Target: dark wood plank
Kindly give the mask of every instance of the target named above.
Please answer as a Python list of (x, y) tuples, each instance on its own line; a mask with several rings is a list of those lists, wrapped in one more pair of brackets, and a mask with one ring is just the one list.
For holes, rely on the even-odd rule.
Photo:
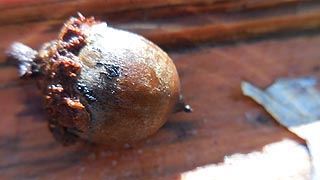
[[(107, 21), (108, 25), (138, 33), (146, 37), (162, 47), (166, 49), (179, 48), (183, 48), (192, 46), (196, 46), (202, 43), (217, 43), (234, 41), (253, 38), (278, 33), (286, 33), (299, 32), (309, 30), (314, 30), (320, 28), (320, 23), (318, 20), (320, 17), (320, 2), (305, 3), (295, 4), (267, 9), (263, 9), (234, 13), (214, 12), (199, 12), (195, 14), (184, 15), (167, 18), (165, 17), (157, 19), (147, 20), (138, 19), (128, 22), (124, 22), (107, 18), (108, 15), (101, 17), (102, 20)], [(0, 51), (4, 51), (13, 41), (20, 41), (32, 46), (33, 48), (38, 49), (43, 42), (56, 38), (59, 30), (62, 26), (63, 22), (59, 20), (49, 20), (44, 22), (38, 22), (3, 26), (0, 30), (0, 34), (5, 34), (5, 36), (0, 36)], [(4, 59), (3, 54), (0, 54), (0, 61)], [(32, 28), (32, 33), (29, 32)]]
[(133, 1), (129, 0), (109, 0), (111, 1), (97, 0), (90, 1), (72, 0), (65, 1), (57, 0), (47, 0), (44, 2), (40, 1), (26, 0), (24, 1), (12, 1), (14, 2), (3, 1), (0, 5), (0, 26), (4, 25), (36, 21), (59, 20), (63, 20), (67, 17), (74, 15), (77, 12), (81, 12), (87, 15), (94, 15), (99, 17), (99, 15), (110, 16), (117, 19), (123, 19), (132, 20), (132, 17), (142, 19), (150, 17), (176, 16), (177, 15), (199, 12), (206, 10), (239, 11), (248, 9), (265, 8), (282, 5), (291, 4), (295, 4), (306, 0), (271, 0), (267, 1), (261, 0), (242, 0), (238, 1), (220, 0), (163, 0), (159, 1), (141, 0), (137, 0)]
[[(318, 67), (320, 35), (316, 34), (279, 39), (266, 39), (262, 41), (257, 41), (213, 47), (206, 47), (196, 50), (170, 54), (175, 61), (181, 77), (183, 91), (186, 99), (194, 108), (194, 114), (176, 114), (171, 116), (168, 122), (158, 133), (146, 140), (127, 149), (119, 150), (114, 150), (102, 145), (81, 144), (70, 147), (63, 147), (54, 141), (46, 127), (45, 117), (41, 110), (41, 103), (35, 87), (31, 85), (0, 91), (0, 99), (5, 103), (1, 103), (0, 108), (4, 113), (1, 120), (0, 155), (2, 160), (0, 164), (0, 173), (3, 178), (8, 179), (36, 178), (45, 179), (49, 178), (56, 179), (113, 179), (156, 179), (162, 177), (173, 179), (179, 178), (180, 173), (204, 165), (220, 162), (226, 154), (240, 152), (244, 153), (260, 149), (263, 145), (280, 140), (284, 138), (298, 139), (280, 127), (259, 107), (253, 102), (241, 94), (240, 85), (241, 80), (248, 80), (261, 87), (269, 85), (275, 79), (281, 77), (294, 77), (310, 75), (319, 75)], [(253, 121), (246, 118), (246, 113), (258, 112), (258, 116)], [(264, 117), (262, 121), (258, 121), (259, 117)], [(304, 63), (300, 63), (303, 58)]]
[[(241, 81), (247, 80), (260, 87), (266, 87), (279, 77), (320, 76), (319, 59), (320, 32), (315, 29), (319, 28), (320, 3), (313, 1), (308, 2), (275, 0), (271, 1), (253, 0), (233, 2), (223, 1), (211, 1), (212, 6), (199, 5), (197, 0), (183, 1), (158, 1), (136, 1), (139, 3), (125, 8), (127, 1), (107, 1), (113, 4), (108, 11), (97, 8), (97, 15), (107, 20), (123, 10), (134, 17), (142, 17), (143, 11), (151, 8), (153, 12), (149, 18), (130, 21), (118, 19), (110, 20), (108, 24), (142, 34), (163, 47), (170, 50), (169, 55), (173, 58), (180, 75), (185, 100), (195, 108), (192, 114), (173, 114), (159, 132), (144, 141), (122, 149), (113, 149), (107, 146), (90, 144), (83, 142), (71, 147), (63, 147), (54, 140), (47, 128), (46, 117), (42, 109), (40, 96), (35, 84), (28, 82), (20, 83), (16, 69), (5, 64), (4, 50), (14, 41), (21, 41), (36, 49), (44, 42), (55, 38), (61, 26), (61, 21), (71, 14), (76, 6), (70, 6), (70, 9), (57, 9), (57, 14), (40, 17), (40, 22), (30, 22), (40, 11), (25, 18), (10, 22), (0, 18), (0, 52), (0, 109), (1, 113), (0, 128), (0, 179), (144, 179), (180, 179), (182, 173), (205, 165), (221, 163), (226, 155), (237, 153), (247, 153), (259, 150), (266, 145), (287, 138), (302, 143), (300, 139), (291, 134), (274, 122), (270, 116), (250, 99), (242, 95), (240, 88)], [(22, 13), (14, 15), (15, 10), (0, 11), (0, 15), (7, 12), (15, 17), (22, 16), (25, 8), (41, 7), (43, 12), (50, 3), (38, 4), (38, 1), (28, 1), (32, 6), (19, 7), (18, 0), (5, 8), (20, 9)], [(175, 17), (168, 18), (169, 13), (180, 8)], [(86, 13), (90, 14), (100, 3), (91, 6)], [(78, 7), (82, 7), (90, 1), (83, 1)], [(300, 163), (293, 157), (290, 163)], [(65, 4), (78, 2), (71, 0)], [(114, 13), (111, 7), (117, 7)], [(59, 0), (51, 0), (57, 4)], [(308, 30), (314, 30), (311, 34)]]

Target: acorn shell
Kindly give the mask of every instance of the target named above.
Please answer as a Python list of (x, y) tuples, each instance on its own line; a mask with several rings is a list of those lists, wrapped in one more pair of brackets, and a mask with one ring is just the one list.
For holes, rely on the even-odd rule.
[(173, 110), (179, 100), (180, 87), (178, 74), (174, 64), (167, 54), (154, 44), (141, 36), (128, 32), (108, 27), (104, 22), (90, 27), (86, 30), (89, 34), (88, 38), (88, 42), (80, 51), (78, 57), (82, 66), (80, 74), (78, 78), (78, 83), (86, 87), (96, 99), (93, 101), (89, 99), (87, 94), (80, 92), (80, 100), (90, 115), (88, 132), (75, 132), (81, 137), (97, 143), (126, 143), (140, 140), (156, 132), (166, 121), (169, 115)]
[(164, 51), (154, 44), (141, 36), (136, 34), (108, 27), (106, 23), (97, 21), (92, 17), (87, 19), (78, 13), (78, 18), (71, 17), (63, 26), (57, 39), (43, 44), (38, 52), (20, 43), (14, 43), (7, 54), (9, 61), (14, 62), (19, 66), (21, 77), (36, 80), (43, 95), (45, 109), (48, 115), (48, 126), (54, 137), (64, 145), (74, 144), (80, 138), (93, 142), (114, 145), (129, 143), (143, 139), (156, 132), (165, 122), (171, 112), (185, 111), (190, 113), (191, 107), (184, 104), (180, 92), (180, 83), (177, 71), (172, 61)]

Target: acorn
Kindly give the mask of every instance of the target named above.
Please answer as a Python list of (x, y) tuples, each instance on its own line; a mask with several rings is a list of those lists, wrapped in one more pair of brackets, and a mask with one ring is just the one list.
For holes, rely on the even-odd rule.
[(80, 138), (91, 142), (115, 145), (130, 143), (141, 140), (153, 134), (164, 124), (171, 113), (182, 111), (191, 112), (190, 106), (184, 104), (180, 91), (180, 83), (178, 74), (175, 66), (167, 54), (156, 45), (143, 37), (133, 33), (109, 27), (105, 22), (96, 21), (93, 17), (87, 19), (79, 13), (77, 18), (71, 17), (62, 28), (57, 39), (43, 44), (38, 52), (20, 43), (14, 43), (7, 53), (8, 61), (17, 62), (20, 69), (21, 78), (36, 80), (39, 88), (43, 95), (44, 107), (48, 115), (48, 124), (51, 132), (58, 141), (65, 145), (73, 144)]

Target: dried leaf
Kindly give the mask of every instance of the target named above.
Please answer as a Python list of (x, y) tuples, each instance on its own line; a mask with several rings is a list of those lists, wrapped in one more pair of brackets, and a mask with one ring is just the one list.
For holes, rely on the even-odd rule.
[(316, 79), (312, 77), (307, 78), (291, 79), (280, 79), (278, 80), (264, 91), (247, 82), (242, 82), (242, 90), (245, 95), (250, 97), (260, 104), (281, 124), (300, 137), (306, 140), (312, 160), (313, 166), (313, 180), (320, 180), (320, 106), (320, 92), (316, 87), (318, 83)]

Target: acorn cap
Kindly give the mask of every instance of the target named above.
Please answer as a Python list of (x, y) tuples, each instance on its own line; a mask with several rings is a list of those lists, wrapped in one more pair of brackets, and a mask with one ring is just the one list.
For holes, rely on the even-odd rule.
[(20, 67), (21, 78), (37, 80), (39, 88), (43, 94), (44, 107), (48, 115), (49, 129), (57, 140), (65, 145), (73, 144), (80, 138), (93, 142), (114, 145), (129, 143), (143, 139), (156, 132), (166, 121), (170, 113), (180, 111), (191, 112), (191, 107), (184, 104), (180, 91), (180, 82), (176, 68), (169, 56), (157, 46), (140, 35), (108, 27), (106, 23), (97, 21), (92, 17), (87, 19), (78, 13), (78, 18), (71, 17), (64, 25), (59, 34), (58, 39), (43, 44), (38, 52), (20, 43), (14, 43), (7, 54), (9, 59)]

